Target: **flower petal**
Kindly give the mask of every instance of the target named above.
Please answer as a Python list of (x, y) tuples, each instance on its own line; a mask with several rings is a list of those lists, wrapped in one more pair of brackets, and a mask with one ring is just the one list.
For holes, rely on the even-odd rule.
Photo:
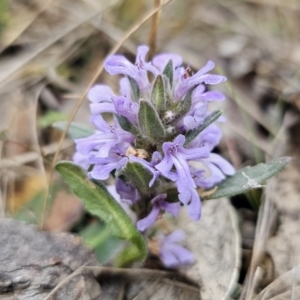
[(150, 226), (154, 224), (159, 214), (160, 209), (159, 208), (157, 205), (153, 205), (152, 209), (149, 215), (146, 217), (142, 219), (137, 222), (137, 226), (138, 230), (143, 231), (150, 227)]
[(214, 153), (211, 153), (208, 159), (211, 163), (215, 164), (224, 174), (229, 175), (233, 175), (235, 172), (235, 170), (233, 166), (226, 160), (219, 155)]
[(105, 85), (94, 85), (89, 91), (87, 95), (88, 100), (94, 103), (98, 103), (106, 101), (107, 102), (111, 102), (111, 97), (115, 95), (114, 94), (111, 88)]

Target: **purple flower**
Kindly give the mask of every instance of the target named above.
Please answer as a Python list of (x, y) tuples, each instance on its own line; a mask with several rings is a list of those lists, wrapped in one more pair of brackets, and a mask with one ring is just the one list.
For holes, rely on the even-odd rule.
[(187, 75), (186, 77), (186, 70), (183, 68), (178, 68), (176, 71), (176, 79), (177, 83), (176, 94), (176, 99), (180, 99), (193, 87), (202, 83), (215, 85), (216, 84), (226, 81), (226, 77), (218, 75), (206, 74), (208, 72), (213, 69), (215, 65), (212, 61), (208, 61), (206, 65), (198, 71), (198, 72), (191, 76)]
[(111, 88), (105, 85), (94, 85), (90, 90), (87, 95), (88, 99), (92, 102), (90, 105), (90, 109), (93, 115), (96, 115), (104, 112), (113, 113), (117, 113), (115, 107), (114, 103), (113, 105), (111, 98), (115, 95), (114, 94), (111, 89)]
[(160, 194), (151, 200), (152, 205), (152, 209), (148, 216), (142, 219), (137, 222), (137, 227), (140, 231), (144, 231), (145, 230), (154, 224), (161, 210), (168, 212), (174, 216), (177, 217), (179, 213), (180, 208), (180, 204), (178, 202), (176, 203), (170, 203), (166, 201), (165, 200), (167, 196), (167, 194)]
[(126, 202), (127, 202), (132, 205), (133, 204), (140, 200), (140, 195), (138, 191), (134, 186), (129, 183), (127, 183), (122, 180), (118, 178), (116, 180), (116, 189), (117, 193), (121, 196), (119, 197)]
[[(191, 174), (189, 165), (188, 164), (188, 160), (194, 160), (203, 158), (207, 158), (209, 156), (208, 147), (203, 147), (191, 149), (187, 149), (183, 147), (186, 138), (182, 135), (180, 135), (175, 138), (174, 142), (167, 142), (163, 143), (163, 150), (165, 155), (162, 161), (156, 167), (165, 177), (175, 182), (179, 193), (179, 200), (185, 205), (189, 205), (188, 210), (190, 217), (195, 220), (199, 220), (201, 211), (200, 199), (196, 191), (195, 192), (196, 185)], [(176, 168), (172, 171), (173, 166)]]
[(192, 264), (195, 260), (194, 255), (189, 251), (177, 243), (185, 240), (185, 234), (181, 229), (177, 229), (168, 236), (160, 239), (160, 257), (163, 263), (166, 267), (173, 268), (184, 265)]
[(117, 123), (113, 126), (106, 123), (102, 116), (98, 115), (99, 116), (92, 116), (91, 121), (94, 125), (100, 131), (86, 138), (76, 139), (75, 142), (77, 146), (76, 149), (80, 154), (86, 155), (90, 154), (93, 150), (97, 151), (97, 157), (107, 157), (109, 152), (111, 148), (119, 144), (126, 143), (130, 143), (134, 140), (134, 136), (130, 133), (125, 131), (119, 127)]
[(149, 50), (148, 46), (139, 46), (137, 52), (136, 61), (134, 65), (129, 61), (122, 55), (114, 55), (108, 58), (105, 63), (105, 68), (108, 73), (112, 75), (120, 74), (129, 76), (136, 80), (139, 86), (142, 91), (146, 91), (150, 88), (150, 84), (148, 79), (147, 72), (149, 71), (157, 76), (159, 72), (151, 63), (146, 62), (146, 56)]
[(129, 91), (126, 81), (120, 80), (121, 89), (121, 93), (124, 93), (124, 96), (115, 96), (111, 89), (104, 85), (96, 85), (92, 87), (88, 94), (88, 97), (91, 102), (90, 107), (91, 111), (93, 115), (97, 115), (101, 113), (112, 113), (121, 115), (125, 117), (132, 123), (137, 123), (138, 103), (132, 102), (128, 96)]
[(125, 148), (120, 146), (116, 146), (112, 148), (111, 148), (107, 156), (105, 157), (100, 157), (93, 153), (89, 156), (89, 162), (94, 165), (93, 169), (89, 174), (90, 177), (99, 180), (107, 180), (110, 174), (113, 170), (119, 170), (123, 168), (126, 164), (128, 162), (128, 158), (125, 155)]

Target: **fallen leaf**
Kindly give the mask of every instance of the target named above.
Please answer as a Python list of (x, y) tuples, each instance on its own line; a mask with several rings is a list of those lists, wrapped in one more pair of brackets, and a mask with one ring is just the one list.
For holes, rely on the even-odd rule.
[(179, 218), (179, 227), (183, 229), (187, 235), (187, 247), (195, 256), (196, 260), (195, 264), (185, 270), (187, 276), (199, 284), (201, 299), (206, 300), (226, 299), (235, 287), (239, 275), (239, 271), (241, 263), (241, 239), (237, 221), (237, 217), (227, 198), (216, 200), (204, 201), (202, 209), (202, 215), (200, 221), (194, 222), (184, 212)]

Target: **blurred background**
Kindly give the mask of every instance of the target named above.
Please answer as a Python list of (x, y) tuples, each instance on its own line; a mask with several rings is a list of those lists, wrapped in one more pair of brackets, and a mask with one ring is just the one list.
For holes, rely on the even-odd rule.
[[(57, 174), (52, 174), (52, 160), (57, 150), (62, 133), (51, 126), (55, 122), (67, 120), (89, 85), (93, 84), (93, 78), (108, 53), (133, 25), (138, 23), (161, 1), (143, 0), (0, 0), (0, 216), (25, 220), (35, 224), (43, 224), (44, 229), (54, 231), (70, 231), (81, 235), (89, 246), (95, 249), (100, 262), (109, 261), (119, 242), (110, 236), (100, 222), (85, 213), (81, 202), (68, 189)], [(174, 52), (183, 56), (184, 64), (196, 71), (210, 59), (216, 63), (215, 72), (227, 76), (228, 82), (217, 87), (226, 94), (227, 100), (216, 107), (223, 109), (227, 122), (221, 125), (224, 135), (220, 145), (216, 151), (221, 153), (238, 169), (244, 166), (266, 161), (282, 155), (297, 157), (299, 152), (300, 64), (300, 0), (173, 0), (161, 10), (157, 32), (155, 53)], [(275, 180), (268, 194), (276, 210), (275, 219), (277, 223), (265, 238), (265, 244), (272, 238), (270, 249), (264, 253), (263, 267), (270, 276), (264, 278), (263, 286), (298, 263), (296, 257), (290, 264), (277, 259), (276, 244), (283, 244), (283, 239), (291, 233), (288, 228), (283, 238), (273, 242), (280, 232), (280, 224), (284, 224), (289, 217), (294, 219), (293, 228), (298, 228), (300, 208), (298, 167), (296, 163)], [(243, 262), (239, 283), (243, 283), (253, 252), (257, 215), (262, 199), (260, 190), (255, 190), (248, 194), (230, 199), (239, 214), (242, 237)], [(134, 61), (137, 45), (149, 44), (151, 19), (136, 30), (123, 44), (118, 52)], [(73, 120), (89, 126), (89, 107), (86, 99)], [(58, 158), (71, 160), (74, 150), (72, 141), (66, 138), (63, 142)], [(107, 84), (117, 89), (118, 79), (102, 72), (96, 81)], [(289, 257), (291, 249), (285, 238), (286, 249), (280, 248)], [(45, 192), (49, 196), (46, 203)], [(300, 233), (295, 229), (294, 236)]]

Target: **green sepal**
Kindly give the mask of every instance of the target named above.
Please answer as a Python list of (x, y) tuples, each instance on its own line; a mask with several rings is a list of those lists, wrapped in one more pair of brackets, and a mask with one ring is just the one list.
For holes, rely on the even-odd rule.
[[(68, 137), (72, 139), (73, 140), (90, 136), (93, 134), (94, 134), (94, 130), (87, 126), (85, 126), (79, 123), (73, 122), (70, 125), (67, 133)], [(57, 122), (53, 124), (53, 127), (61, 131), (64, 131), (67, 127), (68, 122), (66, 121), (60, 121), (62, 122)]]
[(206, 199), (215, 199), (223, 197), (227, 197), (246, 192), (252, 189), (257, 188), (261, 188), (263, 183), (270, 178), (280, 171), (290, 162), (291, 158), (289, 157), (281, 157), (267, 163), (261, 163), (254, 166), (248, 166), (240, 170), (234, 175), (225, 179), (225, 180), (218, 185), (216, 191), (205, 198)]
[(119, 172), (116, 172), (116, 176), (118, 177), (122, 175), (128, 180), (130, 181), (130, 183), (136, 187), (142, 195), (146, 195), (149, 194), (149, 183), (153, 176), (153, 175), (140, 164), (135, 162), (128, 162), (124, 168)]
[(185, 146), (189, 144), (193, 139), (197, 137), (199, 133), (200, 133), (216, 120), (222, 115), (222, 111), (221, 110), (217, 110), (215, 111), (214, 111), (208, 116), (204, 119), (203, 123), (194, 129), (192, 130), (187, 131), (185, 135), (186, 138), (184, 146), (185, 144)]
[(138, 102), (140, 98), (140, 89), (138, 85), (138, 84), (135, 79), (128, 75), (127, 77), (129, 81), (131, 88), (131, 96), (133, 101)]
[(168, 125), (171, 125), (176, 123), (184, 117), (189, 111), (191, 107), (192, 103), (192, 94), (196, 86), (189, 90), (183, 100), (177, 102), (176, 105), (171, 111), (173, 115), (172, 119), (165, 119), (165, 123)]
[(153, 144), (155, 144), (163, 139), (165, 134), (164, 128), (157, 111), (156, 110), (153, 105), (149, 102), (144, 100), (140, 100), (140, 106), (138, 114), (138, 118), (139, 126), (141, 133)]
[(164, 76), (165, 74), (168, 79), (170, 84), (171, 89), (172, 88), (173, 80), (173, 61), (171, 58), (165, 67), (164, 71), (163, 72)]
[(115, 115), (116, 118), (121, 128), (126, 131), (130, 132), (135, 136), (139, 134), (139, 132), (136, 126), (133, 125), (126, 117), (119, 115)]
[(110, 194), (104, 185), (98, 181), (92, 180), (89, 179), (85, 170), (70, 162), (62, 161), (56, 164), (56, 169), (71, 188), (74, 193), (85, 203), (85, 207), (87, 211), (103, 220), (112, 234), (117, 237), (131, 242), (136, 249), (136, 260), (145, 260), (147, 253), (147, 247), (144, 239), (121, 206), (118, 203)]
[(163, 77), (160, 75), (158, 75), (155, 80), (153, 86), (151, 94), (151, 101), (154, 106), (159, 114), (160, 114), (165, 111), (166, 107), (166, 103), (165, 90), (164, 86)]

